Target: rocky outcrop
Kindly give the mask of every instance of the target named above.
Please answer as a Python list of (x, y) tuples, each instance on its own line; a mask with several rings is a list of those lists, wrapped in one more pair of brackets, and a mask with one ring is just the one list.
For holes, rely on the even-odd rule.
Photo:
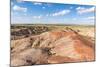
[(11, 65), (13, 66), (26, 65), (43, 64), (59, 63), (72, 62), (89, 61), (94, 61), (95, 55), (94, 50), (95, 52), (93, 45), (95, 44), (93, 43), (87, 39), (80, 35), (76, 32), (72, 30), (68, 29), (70, 30), (55, 30), (43, 33), (39, 35), (36, 35), (30, 36), (26, 38), (16, 40), (12, 40), (11, 43)]
[(11, 39), (12, 40), (13, 40), (17, 39), (15, 40), (20, 39), (27, 37), (31, 35), (36, 35), (50, 30), (48, 27), (44, 26), (31, 26), (33, 27), (29, 26), (24, 28), (23, 26), (17, 26), (19, 27), (16, 26), (14, 30), (14, 27), (12, 25), (11, 29), (12, 27), (11, 36), (12, 34)]

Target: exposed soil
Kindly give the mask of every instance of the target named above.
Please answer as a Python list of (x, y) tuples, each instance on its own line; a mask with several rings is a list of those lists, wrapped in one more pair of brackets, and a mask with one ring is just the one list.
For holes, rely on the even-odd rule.
[[(16, 35), (17, 33), (18, 32), (13, 32), (12, 35), (20, 37), (20, 36), (24, 36), (24, 37), (18, 38), (12, 38), (11, 43), (11, 66), (31, 65), (40, 64), (44, 64), (61, 63), (65, 63), (65, 62), (67, 63), (72, 62), (89, 61), (93, 61), (95, 60), (95, 56), (94, 43), (90, 38), (86, 38), (86, 37), (79, 34), (75, 31), (71, 29), (63, 30), (54, 30), (46, 32), (44, 32), (40, 34), (34, 34), (28, 30), (24, 29), (24, 31), (25, 32), (21, 33), (22, 30), (20, 30), (20, 34)], [(25, 35), (26, 35), (28, 36), (25, 37)]]

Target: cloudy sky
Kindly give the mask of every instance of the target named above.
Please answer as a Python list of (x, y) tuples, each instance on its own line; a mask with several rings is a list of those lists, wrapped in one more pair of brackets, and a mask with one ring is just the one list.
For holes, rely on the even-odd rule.
[(95, 6), (91, 5), (83, 5), (67, 4), (62, 4), (52, 3), (48, 3), (32, 2), (25, 2), (17, 0), (11, 0), (11, 23), (14, 24), (37, 24), (35, 23), (40, 24), (88, 24), (92, 25), (95, 24)]

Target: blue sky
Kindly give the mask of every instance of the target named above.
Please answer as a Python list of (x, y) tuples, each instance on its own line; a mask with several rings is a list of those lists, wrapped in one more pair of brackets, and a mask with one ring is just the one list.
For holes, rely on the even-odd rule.
[(95, 24), (95, 6), (91, 5), (83, 5), (67, 4), (63, 4), (53, 3), (49, 3), (33, 2), (26, 2), (25, 0), (25, 2), (17, 0), (11, 0), (11, 23), (14, 24), (37, 24), (35, 23), (40, 24), (88, 24), (92, 25)]

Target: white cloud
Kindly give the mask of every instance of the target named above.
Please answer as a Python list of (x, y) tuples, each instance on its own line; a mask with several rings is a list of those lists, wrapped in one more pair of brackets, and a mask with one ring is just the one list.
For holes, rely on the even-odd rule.
[(73, 7), (70, 7), (70, 9), (73, 9)]
[(14, 11), (21, 11), (26, 12), (27, 10), (27, 8), (22, 7), (15, 5), (13, 8)]
[(61, 10), (63, 11), (56, 12), (50, 15), (53, 16), (62, 16), (66, 14), (70, 13), (70, 10)]
[(86, 8), (83, 7), (77, 7), (76, 10), (82, 10)]
[(73, 18), (73, 20), (77, 20), (77, 18)]
[(95, 7), (87, 8), (80, 7), (76, 8), (78, 14), (82, 14), (86, 13), (95, 12)]
[(34, 19), (41, 19), (42, 17), (42, 15), (38, 15), (40, 16), (33, 16)]
[(93, 16), (85, 18), (89, 20), (94, 20), (96, 18)]
[(36, 5), (42, 5), (42, 3), (36, 2), (32, 4)]
[(50, 14), (46, 14), (47, 18), (49, 15)]
[(24, 16), (27, 16), (26, 12), (25, 14), (24, 12)]
[(42, 7), (42, 9), (45, 9), (45, 7)]

